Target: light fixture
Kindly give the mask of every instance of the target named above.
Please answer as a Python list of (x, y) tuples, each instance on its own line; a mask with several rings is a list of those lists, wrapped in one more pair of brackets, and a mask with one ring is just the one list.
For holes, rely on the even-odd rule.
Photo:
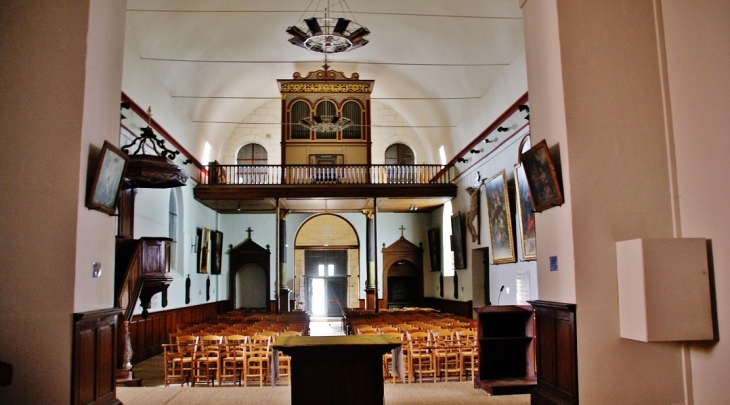
[[(312, 131), (320, 133), (334, 133), (343, 130), (351, 125), (352, 123), (351, 119), (336, 114), (337, 113), (335, 104), (331, 102), (323, 103), (324, 109), (321, 114), (316, 114), (309, 117), (302, 118), (299, 123), (301, 125)], [(327, 55), (325, 52), (324, 77), (329, 78), (329, 66), (327, 63)], [(325, 100), (329, 99), (328, 98), (325, 93)]]
[(497, 128), (497, 132), (505, 132), (509, 131), (509, 128), (500, 126), (500, 127)]
[(469, 152), (473, 154), (478, 154), (482, 152), (482, 149), (471, 149)]
[(529, 106), (525, 104), (522, 104), (518, 106), (518, 110), (521, 112), (527, 111), (526, 112), (528, 113), (525, 117), (526, 120), (529, 120)]
[[(368, 44), (367, 36), (371, 33), (367, 28), (357, 23), (345, 0), (340, 0), (341, 17), (333, 18), (329, 0), (324, 11), (324, 17), (315, 17), (317, 4), (312, 11), (312, 17), (303, 20), (298, 23), (287, 28), (286, 32), (290, 35), (289, 42), (295, 45), (311, 51), (323, 53), (335, 53), (346, 52)], [(302, 16), (306, 15), (309, 10), (308, 6)], [(346, 18), (346, 8), (351, 18)]]
[(242, 208), (240, 203), (238, 203), (236, 210), (239, 212), (241, 212)]
[(497, 141), (498, 139), (496, 138), (492, 140), (488, 139), (484, 139), (484, 142), (488, 144), (488, 143), (492, 143)]
[(468, 163), (468, 159), (463, 158), (459, 157), (458, 159), (457, 157), (457, 162), (460, 163)]
[(416, 205), (415, 204), (411, 204), (409, 208), (410, 211), (417, 211), (418, 209)]

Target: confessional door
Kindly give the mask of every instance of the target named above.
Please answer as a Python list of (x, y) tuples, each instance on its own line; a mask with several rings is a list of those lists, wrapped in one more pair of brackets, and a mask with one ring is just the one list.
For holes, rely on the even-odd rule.
[(342, 308), (347, 306), (347, 250), (306, 250), (305, 255), (305, 276), (307, 280), (307, 312), (313, 316), (341, 317), (342, 313)]

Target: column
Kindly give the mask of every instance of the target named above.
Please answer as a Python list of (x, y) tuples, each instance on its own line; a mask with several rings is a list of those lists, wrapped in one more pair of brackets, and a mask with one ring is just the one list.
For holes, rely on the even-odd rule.
[(290, 308), (290, 303), (289, 296), (291, 291), (287, 284), (287, 246), (286, 223), (286, 218), (291, 211), (281, 209), (278, 222), (279, 230), (279, 247), (278, 251), (279, 257), (279, 270), (278, 284), (279, 304), (278, 313), (289, 312)]
[(375, 246), (374, 223), (374, 213), (370, 210), (364, 210), (362, 211), (366, 218), (366, 253), (367, 269), (365, 291), (366, 295), (365, 306), (366, 309), (375, 309), (375, 293), (376, 289), (375, 280)]

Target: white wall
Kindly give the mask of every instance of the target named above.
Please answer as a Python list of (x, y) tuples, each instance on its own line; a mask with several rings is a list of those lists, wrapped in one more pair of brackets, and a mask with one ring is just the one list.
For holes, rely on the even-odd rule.
[(726, 168), (726, 157), (730, 147), (730, 138), (726, 135), (730, 124), (730, 101), (727, 96), (730, 92), (730, 54), (726, 50), (730, 35), (730, 3), (726, 1), (697, 1), (691, 2), (661, 1), (664, 21), (668, 83), (671, 100), (671, 114), (676, 155), (679, 209), (681, 217), (681, 237), (704, 237), (710, 240), (714, 273), (718, 327), (720, 340), (716, 342), (697, 342), (691, 344), (691, 374), (695, 404), (717, 405), (730, 403), (730, 388), (726, 385), (730, 378), (730, 342), (726, 339), (730, 332), (730, 262), (730, 232), (724, 220), (724, 210), (730, 203), (730, 174)]
[[(7, 168), (0, 176), (2, 216), (0, 220), (3, 268), (0, 285), (0, 359), (13, 365), (12, 385), (0, 388), (0, 404), (70, 403), (73, 313), (113, 307), (114, 219), (105, 214), (85, 209), (87, 169), (94, 168), (104, 139), (115, 143), (118, 124), (121, 50), (124, 20), (124, 2), (88, 1), (7, 1), (0, 3), (1, 71), (0, 128), (4, 143), (0, 155)], [(100, 279), (92, 279), (91, 261), (102, 261), (105, 271)]]
[[(577, 303), (578, 367), (580, 402), (595, 404), (634, 403), (682, 403), (684, 399), (682, 359), (679, 343), (641, 343), (620, 339), (619, 332), (615, 241), (645, 237), (672, 237), (674, 228), (673, 201), (671, 189), (673, 169), (668, 154), (666, 115), (664, 109), (665, 94), (662, 87), (661, 38), (657, 38), (657, 22), (653, 1), (571, 2), (527, 0), (524, 11), (532, 125), (535, 143), (543, 136), (561, 163), (567, 203), (559, 208), (553, 208), (538, 216), (538, 268), (540, 299)], [(546, 260), (551, 255), (558, 255), (560, 269), (551, 275)], [(542, 255), (545, 246), (552, 250)]]

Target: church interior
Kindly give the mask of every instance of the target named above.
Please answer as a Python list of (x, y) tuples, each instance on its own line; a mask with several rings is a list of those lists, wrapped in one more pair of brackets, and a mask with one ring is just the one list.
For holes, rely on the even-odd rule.
[(116, 379), (133, 377), (134, 365), (163, 354), (173, 332), (214, 319), (280, 320), (323, 319), (342, 323), (343, 333), (359, 334), (363, 319), (423, 321), (437, 315), (444, 327), (466, 326), (476, 331), (479, 369), (467, 376), (476, 388), (497, 395), (496, 379), (530, 380), (509, 393), (530, 393), (532, 404), (655, 404), (718, 405), (730, 403), (730, 342), (730, 231), (717, 211), (730, 201), (730, 178), (721, 153), (730, 149), (726, 128), (730, 127), (730, 52), (730, 1), (629, 0), (572, 2), (557, 0), (362, 0), (260, 1), (131, 0), (9, 1), (0, 3), (1, 132), (4, 140), (0, 226), (3, 244), (0, 295), (0, 404), (117, 404)]

